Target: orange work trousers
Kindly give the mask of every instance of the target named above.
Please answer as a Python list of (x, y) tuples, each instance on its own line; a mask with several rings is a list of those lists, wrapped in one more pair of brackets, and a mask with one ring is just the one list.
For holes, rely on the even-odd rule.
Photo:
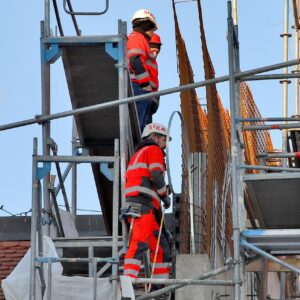
[[(124, 274), (133, 278), (137, 278), (143, 258), (143, 254), (150, 248), (150, 253), (151, 271), (154, 260), (155, 253), (159, 232), (159, 225), (155, 218), (154, 209), (150, 208), (148, 209), (142, 213), (140, 217), (134, 219), (133, 224), (131, 238), (128, 250), (125, 257), (124, 270)], [(162, 231), (156, 259), (153, 271), (153, 278), (169, 278), (169, 245), (166, 237)], [(131, 217), (127, 220), (131, 223)]]

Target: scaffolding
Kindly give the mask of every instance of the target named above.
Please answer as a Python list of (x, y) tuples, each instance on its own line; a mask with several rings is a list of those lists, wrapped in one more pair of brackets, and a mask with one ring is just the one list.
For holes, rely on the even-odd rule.
[[(42, 23), (41, 44), (42, 115), (12, 127), (17, 127), (38, 122), (42, 127), (42, 139), (43, 151), (42, 155), (37, 155), (37, 139), (34, 140), (33, 152), (31, 246), (31, 262), (29, 299), (36, 299), (37, 271), (41, 282), (42, 295), (46, 294), (47, 299), (51, 299), (53, 275), (51, 271), (53, 263), (69, 263), (73, 264), (84, 263), (88, 264), (88, 275), (92, 278), (93, 294), (93, 299), (99, 299), (97, 292), (97, 279), (111, 267), (112, 300), (118, 299), (118, 285), (117, 281), (119, 257), (124, 251), (124, 240), (119, 234), (119, 195), (124, 201), (124, 190), (119, 188), (124, 186), (124, 175), (128, 156), (132, 155), (134, 146), (140, 138), (139, 127), (134, 103), (127, 105), (126, 101), (117, 106), (111, 105), (111, 99), (124, 99), (129, 95), (126, 60), (126, 23), (120, 20), (118, 24), (119, 30), (117, 35), (105, 36), (82, 36), (76, 20), (76, 15), (101, 15), (108, 10), (109, 1), (107, 0), (105, 9), (101, 12), (74, 12), (70, 1), (64, 1), (64, 9), (66, 13), (70, 14), (78, 37), (65, 37), (62, 28), (56, 1), (53, 2), (61, 37), (52, 36), (50, 28), (50, 2), (45, 0), (45, 17)], [(62, 191), (67, 212), (70, 210), (64, 187), (64, 181), (72, 168), (72, 202), (71, 207), (73, 218), (76, 218), (77, 197), (76, 193), (77, 179), (77, 164), (91, 163), (101, 204), (103, 216), (107, 231), (112, 236), (80, 238), (69, 238), (64, 235), (63, 226), (56, 199), (57, 192)], [(73, 110), (51, 117), (50, 78), (51, 65), (55, 63), (58, 58), (62, 58), (72, 104)], [(57, 146), (51, 138), (51, 125), (50, 120), (68, 116), (74, 116), (73, 129), (73, 156), (61, 156), (57, 154)], [(42, 234), (50, 236), (50, 226), (52, 218), (57, 223), (59, 238), (54, 239), (56, 248), (61, 250), (60, 254), (64, 256), (64, 249), (68, 249), (78, 254), (83, 247), (88, 251), (88, 257), (49, 257), (43, 256)], [(55, 164), (60, 185), (53, 191), (50, 173), (51, 164)], [(102, 175), (100, 167), (105, 162), (113, 172), (112, 184)], [(110, 248), (110, 257), (96, 257), (95, 249)], [(62, 177), (60, 169), (60, 163), (69, 163)], [(41, 182), (43, 178), (43, 198), (44, 202), (42, 211)], [(90, 105), (96, 105), (100, 109), (90, 109)], [(98, 272), (99, 263), (106, 263)], [(49, 155), (52, 148), (54, 156)], [(47, 268), (47, 277), (43, 272)], [(83, 148), (80, 154), (78, 148)], [(122, 232), (125, 234), (124, 226)]]
[[(297, 128), (294, 118), (292, 123), (286, 124), (293, 120), (287, 116), (287, 86), (289, 82), (290, 75), (286, 66), (284, 70), (285, 78), (281, 82), (283, 86), (283, 115), (281, 119), (285, 124), (267, 125), (242, 126), (248, 120), (240, 117), (241, 105), (239, 93), (240, 78), (236, 78), (236, 73), (240, 71), (239, 62), (239, 48), (237, 18), (237, 13), (234, 13), (234, 19), (231, 18), (231, 2), (228, 2), (228, 41), (230, 84), (231, 131), (232, 185), (233, 189), (234, 244), (235, 244), (234, 259), (240, 261), (235, 270), (234, 280), (243, 281), (244, 277), (239, 277), (243, 272), (244, 260), (254, 254), (262, 257), (262, 264), (260, 268), (262, 281), (261, 285), (262, 289), (260, 299), (267, 299), (267, 276), (268, 271), (267, 260), (273, 261), (298, 275), (300, 269), (280, 259), (276, 255), (287, 256), (291, 254), (298, 254), (299, 250), (294, 247), (299, 239), (300, 233), (298, 221), (293, 220), (293, 211), (298, 209), (298, 205), (293, 198), (297, 196), (298, 174), (292, 171), (299, 172), (299, 170), (287, 167), (287, 157), (293, 156), (293, 153), (287, 153), (287, 128)], [(241, 135), (241, 131), (258, 130), (265, 130), (268, 129), (282, 129), (282, 153), (267, 154), (267, 158), (282, 158), (282, 167), (275, 167), (263, 165), (253, 166), (244, 165), (242, 160), (243, 146)], [(244, 210), (242, 182), (244, 182), (248, 188), (255, 204), (257, 217), (261, 226), (260, 229), (245, 230), (243, 211)], [(284, 5), (285, 13), (284, 32), (282, 36), (284, 40), (284, 62), (288, 61), (287, 40), (289, 36), (288, 29), (288, 13), (289, 3), (285, 0)], [(285, 273), (280, 273), (280, 299), (286, 299), (285, 287), (286, 283)], [(235, 299), (244, 299), (246, 281), (242, 287), (235, 285)], [(243, 170), (263, 170), (267, 173), (249, 174), (243, 174)], [(239, 250), (240, 245), (245, 249), (246, 253), (240, 256)], [(273, 74), (259, 79), (276, 79)], [(299, 55), (296, 55), (296, 61), (295, 66), (299, 65)], [(296, 18), (295, 28), (299, 27), (299, 20)], [(298, 10), (296, 2), (293, 9)], [(247, 119), (251, 122), (255, 122), (254, 119)], [(271, 169), (278, 173), (270, 173)], [(236, 10), (236, 4), (234, 0), (234, 6)], [(236, 211), (239, 215), (235, 215), (234, 211)], [(280, 191), (276, 191), (276, 186)]]
[[(125, 250), (126, 240), (125, 226), (121, 226), (123, 237), (119, 236), (119, 190), (121, 189), (121, 205), (124, 204), (124, 176), (128, 158), (133, 152), (133, 147), (140, 137), (135, 110), (134, 101), (147, 99), (150, 95), (144, 95), (131, 97), (128, 88), (128, 76), (126, 66), (126, 24), (120, 20), (118, 36), (80, 36), (80, 30), (77, 37), (52, 37), (50, 33), (50, 2), (45, 0), (45, 19), (42, 23), (41, 46), (42, 66), (41, 70), (42, 84), (42, 115), (35, 118), (0, 126), (0, 131), (36, 123), (41, 124), (43, 135), (43, 154), (38, 156), (36, 138), (33, 147), (32, 178), (31, 267), (30, 286), (30, 299), (36, 300), (36, 277), (39, 272), (43, 291), (47, 285), (51, 285), (51, 264), (58, 262), (83, 262), (89, 264), (89, 276), (93, 278), (93, 299), (97, 299), (97, 278), (112, 266), (111, 278), (113, 293), (113, 300), (117, 300), (119, 273), (118, 269), (119, 257)], [(237, 14), (236, 1), (227, 1), (228, 13), (228, 55), (229, 75), (167, 89), (151, 94), (156, 97), (228, 81), (230, 93), (231, 137), (231, 150), (224, 186), (227, 190), (231, 176), (233, 231), (233, 258), (227, 261), (225, 266), (200, 275), (193, 279), (164, 279), (140, 278), (133, 280), (132, 284), (162, 284), (168, 286), (159, 290), (141, 295), (137, 299), (150, 299), (188, 285), (232, 286), (235, 300), (246, 299), (246, 282), (245, 278), (246, 260), (256, 254), (263, 258), (261, 266), (252, 268), (252, 272), (261, 271), (263, 291), (261, 299), (265, 300), (267, 296), (266, 282), (267, 266), (267, 259), (280, 265), (285, 269), (275, 269), (284, 272), (288, 270), (300, 276), (300, 269), (292, 265), (289, 259), (280, 259), (277, 255), (299, 254), (300, 229), (295, 229), (299, 224), (298, 218), (300, 209), (298, 204), (299, 194), (298, 190), (300, 178), (298, 168), (287, 167), (287, 158), (294, 157), (299, 158), (299, 152), (287, 153), (287, 131), (283, 136), (283, 144), (282, 153), (263, 153), (263, 159), (282, 158), (282, 167), (262, 165), (244, 165), (243, 160), (243, 150), (242, 131), (299, 128), (299, 117), (288, 118), (286, 110), (281, 118), (241, 118), (240, 84), (242, 81), (279, 79), (283, 80), (284, 90), (288, 79), (293, 78), (299, 83), (299, 56), (294, 60), (245, 71), (240, 71)], [(114, 172), (111, 224), (107, 221), (108, 232), (111, 225), (112, 237), (81, 240), (77, 238), (71, 241), (63, 238), (62, 226), (53, 194), (49, 188), (52, 184), (50, 174), (52, 162), (56, 165), (59, 183), (55, 191), (64, 190), (64, 181), (72, 168), (73, 172), (72, 191), (76, 191), (76, 164), (83, 163), (99, 164), (104, 162), (112, 164)], [(72, 66), (72, 56), (83, 57), (91, 49), (105, 54), (102, 61), (109, 61), (108, 72), (119, 85), (108, 88), (114, 92), (100, 96), (95, 90), (95, 102), (82, 104), (76, 94), (76, 67)], [(74, 115), (82, 148), (92, 149), (93, 155), (79, 155), (74, 147), (72, 156), (49, 155), (52, 145), (49, 121)], [(59, 57), (63, 57), (73, 108), (69, 111), (51, 114), (50, 107), (50, 67)], [(42, 229), (40, 225), (43, 219), (45, 234), (50, 236), (50, 223), (52, 206), (53, 204), (61, 238), (56, 241), (57, 247), (87, 247), (89, 254), (89, 258), (42, 257)], [(255, 202), (259, 220), (264, 229), (245, 230), (244, 182), (255, 197)], [(118, 119), (117, 125), (106, 137), (104, 132), (100, 132), (101, 140), (95, 137), (95, 129), (97, 125), (85, 123), (89, 118), (106, 120), (101, 113), (111, 111), (108, 122)], [(283, 196), (289, 199), (289, 207), (297, 210), (294, 216), (288, 215), (286, 219), (279, 222)], [(278, 209), (278, 215), (266, 217), (270, 209), (266, 191), (272, 192), (275, 186), (279, 187), (273, 207)], [(111, 257), (94, 257), (94, 247), (112, 247)], [(68, 0), (64, 0), (64, 10), (72, 16), (85, 14), (92, 15), (96, 12), (73, 12)], [(242, 126), (246, 122), (262, 122), (282, 121), (284, 124)], [(233, 269), (233, 280), (218, 280), (214, 277)], [(282, 171), (275, 173), (243, 174), (247, 169), (266, 171)], [(281, 299), (285, 299), (285, 276), (281, 274)], [(257, 75), (282, 68), (286, 68), (283, 74)], [(63, 162), (70, 163), (62, 176), (58, 165)], [(76, 195), (74, 195), (70, 210), (76, 217)], [(48, 277), (45, 283), (43, 265), (48, 265)], [(295, 65), (296, 72), (289, 74), (287, 68)], [(97, 264), (106, 263), (104, 267), (97, 272)], [(105, 10), (96, 14), (103, 14), (109, 8), (107, 0)], [(47, 299), (51, 299), (51, 290), (48, 289)], [(201, 158), (193, 156), (194, 164)], [(294, 105), (298, 114), (298, 99)], [(44, 201), (44, 209), (42, 214), (42, 193)], [(294, 5), (296, 16), (299, 6)], [(193, 190), (200, 190), (196, 183)], [(290, 195), (286, 197), (286, 191), (290, 191)], [(297, 21), (295, 28), (300, 29)], [(110, 218), (108, 209), (106, 217)], [(43, 188), (40, 182), (43, 178)]]

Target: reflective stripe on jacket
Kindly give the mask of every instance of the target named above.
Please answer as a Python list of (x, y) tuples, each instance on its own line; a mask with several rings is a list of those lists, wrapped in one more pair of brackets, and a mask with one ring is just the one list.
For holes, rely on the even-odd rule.
[(165, 167), (164, 156), (162, 150), (156, 145), (151, 145), (149, 146), (145, 146), (141, 148), (134, 154), (129, 163), (125, 176), (126, 176), (125, 193), (126, 198), (133, 197), (141, 197), (149, 199), (152, 199), (152, 203), (157, 209), (160, 204), (160, 199), (165, 196), (167, 192), (165, 183), (164, 178)]
[(149, 46), (149, 42), (143, 34), (135, 31), (134, 31), (128, 35), (127, 50), (128, 65), (131, 81), (143, 86), (151, 85), (153, 91), (157, 91), (159, 86), (158, 79), (158, 68), (156, 60)]

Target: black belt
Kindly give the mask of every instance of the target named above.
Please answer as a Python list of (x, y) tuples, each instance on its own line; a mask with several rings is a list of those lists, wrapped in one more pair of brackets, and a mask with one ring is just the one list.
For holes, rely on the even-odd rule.
[(154, 208), (154, 206), (151, 202), (151, 200), (148, 200), (141, 197), (129, 197), (127, 198), (126, 199), (126, 203), (130, 203), (130, 202), (134, 203), (138, 203), (143, 204), (151, 208)]

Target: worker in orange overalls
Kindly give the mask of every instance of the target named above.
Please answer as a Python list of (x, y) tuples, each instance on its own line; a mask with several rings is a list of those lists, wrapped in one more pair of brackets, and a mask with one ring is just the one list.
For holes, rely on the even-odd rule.
[[(132, 25), (133, 31), (128, 36), (127, 48), (128, 68), (133, 90), (134, 96), (150, 93), (158, 90), (158, 73), (156, 59), (150, 48), (149, 43), (154, 33), (158, 28), (154, 15), (149, 10), (141, 9), (136, 11), (132, 18)], [(150, 98), (146, 100), (136, 102), (137, 109), (141, 132), (142, 132), (146, 125), (152, 122), (152, 115), (151, 111), (152, 101), (158, 101), (154, 98)]]
[[(165, 126), (157, 123), (151, 123), (146, 126), (142, 135), (143, 141), (137, 146), (137, 150), (130, 161), (126, 173), (126, 204), (130, 215), (131, 210), (136, 218), (129, 217), (127, 222), (131, 223), (132, 232), (128, 250), (125, 257), (124, 270), (124, 274), (133, 278), (137, 278), (144, 253), (150, 248), (150, 259), (152, 264), (154, 260), (155, 251), (158, 240), (160, 221), (157, 216), (161, 215), (161, 200), (165, 208), (170, 208), (170, 200), (164, 178), (165, 167), (164, 156), (164, 150), (166, 146), (167, 130)], [(169, 247), (167, 238), (162, 231), (155, 264), (153, 270), (153, 278), (168, 278), (169, 274)]]

